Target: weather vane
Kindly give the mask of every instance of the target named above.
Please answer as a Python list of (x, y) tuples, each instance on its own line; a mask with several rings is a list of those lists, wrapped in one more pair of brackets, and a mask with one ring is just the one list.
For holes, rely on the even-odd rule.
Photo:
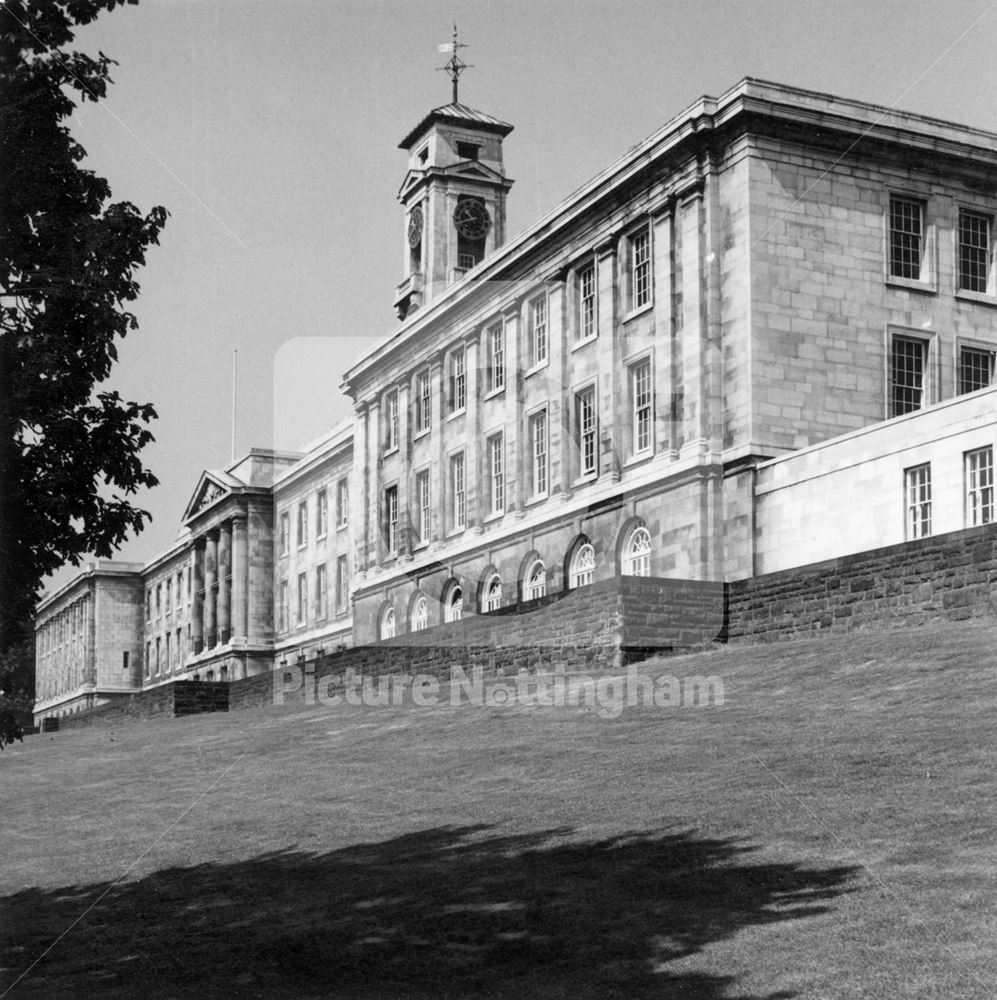
[(437, 50), (442, 53), (451, 53), (451, 57), (443, 67), (438, 67), (438, 71), (447, 72), (452, 81), (452, 100), (454, 104), (458, 104), (458, 81), (461, 74), (466, 68), (474, 68), (466, 63), (459, 57), (458, 50), (468, 46), (458, 42), (457, 26), (454, 22), (453, 29), (453, 38), (452, 42), (439, 45)]

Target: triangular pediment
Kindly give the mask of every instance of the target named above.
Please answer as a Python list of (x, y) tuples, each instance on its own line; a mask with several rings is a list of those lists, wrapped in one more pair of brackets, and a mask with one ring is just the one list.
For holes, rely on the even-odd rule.
[(201, 474), (198, 483), (186, 508), (183, 517), (185, 523), (208, 508), (214, 505), (227, 496), (231, 494), (233, 487), (239, 485), (238, 481), (225, 473), (206, 471)]
[(409, 191), (420, 184), (423, 180), (425, 176), (425, 172), (421, 170), (409, 170), (404, 179), (398, 193), (398, 199), (404, 201)]
[(444, 168), (443, 172), (452, 177), (456, 177), (497, 182), (502, 182), (504, 178), (503, 174), (478, 161), (463, 161)]

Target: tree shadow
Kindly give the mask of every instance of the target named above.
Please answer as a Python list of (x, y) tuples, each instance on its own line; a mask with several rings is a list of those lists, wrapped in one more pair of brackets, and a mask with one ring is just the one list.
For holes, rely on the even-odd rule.
[[(0, 900), (0, 997), (235, 997), (480, 998), (549, 998), (717, 1000), (737, 996), (734, 977), (675, 971), (671, 964), (747, 927), (825, 914), (833, 897), (849, 890), (856, 868), (807, 869), (793, 864), (751, 862), (752, 847), (729, 840), (704, 839), (692, 831), (629, 834), (599, 841), (571, 842), (569, 829), (514, 836), (490, 836), (485, 825), (430, 830), (323, 854), (285, 850), (230, 864), (207, 864), (159, 871), (137, 881), (49, 890), (29, 889)], [(86, 910), (85, 915), (9, 993), (3, 992)], [(794, 995), (783, 992), (752, 1000), (776, 1000)]]

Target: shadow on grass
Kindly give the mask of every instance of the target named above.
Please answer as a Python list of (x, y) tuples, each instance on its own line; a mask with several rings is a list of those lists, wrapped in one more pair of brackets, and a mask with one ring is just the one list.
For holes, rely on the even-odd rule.
[[(286, 850), (231, 864), (209, 864), (159, 871), (138, 881), (50, 891), (27, 890), (0, 900), (1, 997), (204, 997), (513, 998), (672, 998), (709, 1000), (738, 995), (733, 977), (675, 971), (671, 963), (748, 926), (793, 920), (826, 912), (832, 898), (847, 890), (855, 868), (807, 869), (791, 864), (752, 863), (749, 848), (732, 841), (703, 839), (691, 831), (628, 835), (601, 841), (570, 842), (568, 829), (523, 836), (495, 837), (482, 826), (436, 829), (320, 855)], [(8, 993), (2, 992), (106, 890), (86, 916)], [(764, 1000), (793, 996), (774, 992)]]

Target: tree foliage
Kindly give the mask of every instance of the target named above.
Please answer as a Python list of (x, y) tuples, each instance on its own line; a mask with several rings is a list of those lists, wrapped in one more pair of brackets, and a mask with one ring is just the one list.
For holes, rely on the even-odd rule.
[(108, 557), (133, 532), (139, 532), (150, 515), (130, 502), (138, 490), (158, 482), (141, 461), (140, 450), (153, 439), (147, 425), (156, 416), (152, 405), (125, 401), (114, 391), (98, 388), (107, 380), (117, 356), (116, 341), (138, 325), (127, 307), (139, 294), (135, 274), (165, 223), (167, 212), (158, 206), (145, 215), (129, 202), (112, 203), (108, 182), (83, 166), (85, 151), (71, 135), (67, 123), (78, 101), (98, 101), (105, 96), (113, 60), (64, 49), (73, 42), (75, 28), (122, 4), (124, 0), (7, 0), (0, 9), (0, 279), (0, 650), (21, 640), (44, 577), (67, 561), (77, 564), (85, 553)]

